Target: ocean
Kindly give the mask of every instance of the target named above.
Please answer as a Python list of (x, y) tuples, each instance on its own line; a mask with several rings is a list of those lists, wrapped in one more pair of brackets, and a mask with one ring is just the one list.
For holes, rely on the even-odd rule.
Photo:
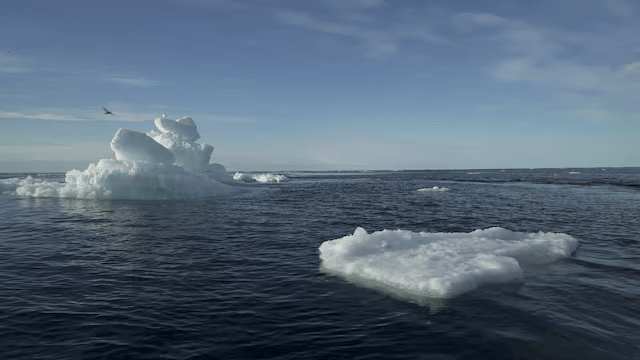
[[(290, 181), (274, 183), (239, 183), (235, 192), (178, 200), (80, 199), (12, 195), (18, 180), (28, 177), (49, 182), (64, 182), (64, 174), (0, 174), (0, 275), (0, 358), (5, 359), (544, 359), (640, 359), (640, 168), (591, 168), (587, 169), (542, 169), (315, 172), (278, 172)], [(394, 240), (399, 244), (417, 234), (456, 234), (457, 238), (439, 242), (442, 252), (432, 258), (442, 259), (443, 275), (457, 275), (453, 296), (429, 296), (429, 292), (406, 294), (389, 284), (400, 278), (407, 289), (423, 275), (423, 262), (415, 251), (402, 259), (379, 246), (375, 255), (401, 265), (407, 259), (418, 259), (417, 264), (397, 269), (375, 268), (381, 263), (361, 258), (379, 272), (367, 282), (347, 275), (355, 266), (348, 258), (367, 255), (365, 250), (341, 258), (342, 271), (324, 268), (320, 247), (336, 239), (353, 240), (358, 227), (365, 229), (360, 240)], [(468, 234), (496, 227), (511, 231), (514, 237), (546, 233), (565, 234), (579, 245), (571, 253), (526, 266), (527, 256), (498, 257), (522, 273), (507, 280), (487, 277), (486, 270), (509, 275), (491, 263), (480, 273), (463, 260), (456, 246), (467, 250), (481, 240), (497, 246), (498, 241)], [(554, 247), (540, 244), (541, 235), (532, 235), (532, 241), (548, 250)], [(396, 270), (396, 278), (379, 280)]]

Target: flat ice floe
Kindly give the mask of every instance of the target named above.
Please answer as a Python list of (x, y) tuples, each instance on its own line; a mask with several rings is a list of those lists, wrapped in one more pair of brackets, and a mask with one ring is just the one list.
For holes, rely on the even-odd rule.
[(450, 188), (442, 187), (435, 186), (431, 188), (421, 188), (416, 191), (420, 192), (442, 192), (450, 190), (448, 189)]
[(277, 183), (290, 181), (286, 176), (282, 175), (269, 173), (253, 174), (244, 173), (240, 172), (236, 172), (233, 177), (234, 180), (241, 182), (249, 182), (270, 183), (277, 182)]
[(319, 248), (323, 271), (339, 276), (351, 282), (385, 291), (406, 298), (450, 298), (472, 290), (484, 284), (495, 283), (505, 283), (521, 279), (523, 275), (522, 264), (543, 264), (571, 255), (578, 246), (578, 241), (569, 235), (562, 233), (529, 233), (515, 232), (499, 227), (494, 227), (469, 233), (441, 233), (413, 232), (405, 230), (384, 230), (368, 234), (365, 229), (358, 227), (353, 234), (335, 240), (325, 241)]

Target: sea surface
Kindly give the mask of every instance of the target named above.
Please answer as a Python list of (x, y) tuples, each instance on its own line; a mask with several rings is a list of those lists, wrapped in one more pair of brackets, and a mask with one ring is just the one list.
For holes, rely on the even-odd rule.
[[(193, 200), (168, 201), (88, 200), (0, 195), (0, 359), (536, 359), (640, 359), (640, 168), (592, 168), (588, 169), (539, 169), (337, 172), (280, 172), (291, 181), (271, 184), (248, 184), (233, 194)], [(381, 290), (363, 287), (322, 271), (318, 248), (323, 242), (344, 237), (360, 226), (369, 232), (400, 229), (421, 232), (469, 232), (496, 226), (519, 232), (557, 232), (569, 234), (580, 242), (574, 255), (526, 271), (521, 282), (482, 286), (454, 298), (422, 302), (407, 300)], [(0, 174), (1, 179), (33, 177), (50, 181), (64, 181), (64, 174)], [(418, 192), (434, 186), (449, 188), (442, 192)]]

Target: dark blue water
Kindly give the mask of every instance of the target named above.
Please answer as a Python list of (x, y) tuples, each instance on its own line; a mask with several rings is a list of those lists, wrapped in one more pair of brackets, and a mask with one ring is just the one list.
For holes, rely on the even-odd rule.
[[(583, 359), (640, 359), (640, 169), (529, 169), (521, 170), (418, 171), (353, 173), (284, 173), (292, 180), (287, 183), (252, 186), (237, 194), (194, 201), (77, 200), (53, 198), (25, 198), (0, 194), (0, 356), (4, 359)], [(449, 300), (422, 305), (349, 283), (320, 271), (319, 246), (325, 241), (351, 234), (358, 225), (368, 230), (397, 229), (433, 232), (466, 232), (496, 226), (523, 232), (565, 232), (581, 241), (575, 256), (528, 270), (522, 283), (486, 286)], [(424, 194), (415, 189), (434, 186), (449, 187), (449, 192)], [(42, 178), (64, 180), (62, 175), (43, 174)], [(2, 174), (6, 178), (26, 175)]]

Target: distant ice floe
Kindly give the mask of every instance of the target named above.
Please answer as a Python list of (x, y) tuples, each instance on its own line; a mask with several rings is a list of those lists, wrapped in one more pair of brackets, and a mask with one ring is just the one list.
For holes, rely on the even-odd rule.
[(19, 178), (6, 178), (4, 179), (0, 179), (0, 194), (7, 193), (11, 193), (15, 191), (15, 190), (19, 185), (19, 184), (22, 180)]
[(574, 171), (570, 171), (569, 174), (580, 174), (580, 172)]
[(569, 235), (561, 233), (529, 233), (515, 232), (499, 227), (494, 227), (469, 233), (441, 233), (413, 232), (405, 230), (386, 230), (370, 233), (359, 227), (352, 234), (335, 240), (325, 241), (319, 248), (323, 271), (363, 286), (378, 289), (402, 298), (416, 299), (450, 298), (475, 289), (484, 284), (509, 282), (522, 279), (523, 275), (522, 265), (545, 264), (570, 255), (578, 248), (578, 241)]
[(173, 120), (164, 117), (155, 119), (154, 123), (160, 132), (152, 131), (145, 133), (119, 128), (110, 144), (116, 159), (103, 159), (91, 164), (85, 171), (73, 170), (66, 172), (65, 183), (40, 180), (30, 177), (20, 180), (3, 181), (0, 186), (13, 194), (23, 196), (97, 199), (101, 198), (118, 199), (189, 199), (222, 194), (233, 191), (233, 187), (228, 184), (236, 183), (221, 164), (209, 164), (213, 149), (211, 145), (195, 143), (200, 136), (195, 123), (191, 118), (185, 117)]
[(286, 176), (282, 175), (269, 173), (253, 174), (244, 173), (240, 172), (236, 172), (233, 177), (234, 180), (241, 182), (251, 182), (268, 183), (272, 183), (276, 182), (277, 183), (290, 181)]
[(435, 186), (431, 188), (421, 188), (416, 191), (420, 192), (440, 192), (449, 191), (449, 188)]

